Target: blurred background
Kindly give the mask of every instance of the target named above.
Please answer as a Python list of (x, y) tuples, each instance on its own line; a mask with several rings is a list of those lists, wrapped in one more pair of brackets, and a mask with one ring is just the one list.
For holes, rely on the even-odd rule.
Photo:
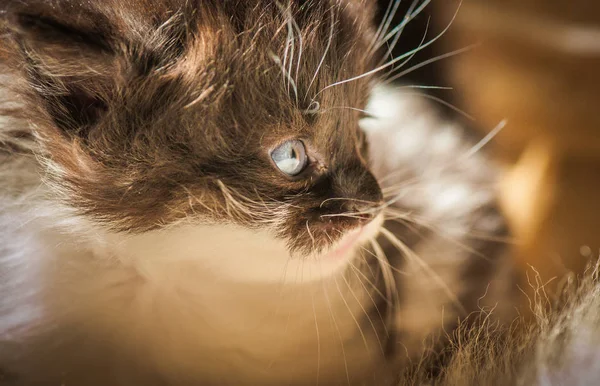
[[(590, 259), (598, 258), (600, 251), (600, 1), (588, 0), (432, 0), (425, 10), (408, 25), (396, 50), (396, 55), (417, 47), (427, 29), (427, 40), (435, 36), (450, 24), (450, 28), (439, 40), (416, 55), (407, 67), (461, 49), (457, 54), (416, 69), (401, 79), (403, 83), (451, 87), (451, 89), (426, 89), (429, 96), (449, 117), (460, 120), (483, 136), (505, 119), (507, 123), (487, 147), (504, 166), (505, 171), (502, 183), (502, 204), (514, 232), (518, 263), (523, 272), (537, 270), (543, 282), (552, 281), (546, 288), (551, 294), (566, 273), (581, 273)], [(413, 0), (403, 0), (394, 23), (400, 23)], [(384, 13), (390, 1), (380, 0), (380, 10)]]

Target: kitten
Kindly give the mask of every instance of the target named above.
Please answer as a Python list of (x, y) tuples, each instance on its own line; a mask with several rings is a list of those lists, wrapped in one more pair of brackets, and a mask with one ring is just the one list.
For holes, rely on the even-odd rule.
[(458, 126), (439, 120), (428, 104), (386, 86), (379, 67), (389, 25), (374, 26), (375, 0), (315, 1), (118, 1), (18, 0), (3, 3), (1, 45), (2, 113), (0, 123), (0, 364), (7, 384), (145, 385), (226, 384), (370, 384), (391, 381), (456, 325), (458, 318), (509, 297), (512, 274), (503, 243), (488, 235), (499, 237), (507, 231), (496, 206), (494, 168)]

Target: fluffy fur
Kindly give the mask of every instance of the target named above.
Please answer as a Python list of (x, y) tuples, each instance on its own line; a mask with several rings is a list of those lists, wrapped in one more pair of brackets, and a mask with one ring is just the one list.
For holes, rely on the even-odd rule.
[(550, 300), (537, 280), (531, 284), (536, 290), (536, 296), (529, 301), (534, 318), (524, 317), (515, 318), (510, 324), (499, 324), (491, 321), (489, 312), (474, 316), (477, 320), (475, 328), (470, 324), (461, 327), (450, 336), (451, 343), (445, 352), (439, 354), (447, 359), (446, 364), (438, 368), (434, 375), (423, 364), (418, 364), (409, 372), (402, 375), (399, 385), (538, 385), (595, 385), (600, 374), (600, 357), (598, 347), (600, 340), (600, 285), (598, 281), (598, 266), (595, 262), (581, 278), (570, 277), (556, 299)]

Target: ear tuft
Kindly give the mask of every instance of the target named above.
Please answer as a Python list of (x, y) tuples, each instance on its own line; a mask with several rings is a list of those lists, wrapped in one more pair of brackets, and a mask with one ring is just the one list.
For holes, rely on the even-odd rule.
[(33, 96), (54, 122), (57, 128), (67, 135), (85, 135), (98, 121), (107, 109), (107, 102), (111, 97), (111, 92), (114, 88), (116, 73), (116, 61), (113, 49), (114, 41), (108, 22), (102, 14), (94, 14), (90, 11), (78, 9), (78, 14), (69, 14), (65, 8), (51, 9), (43, 5), (38, 4), (24, 8), (14, 7), (8, 11), (4, 21), (8, 31), (5, 45), (9, 47), (8, 54), (13, 56), (28, 89), (27, 94)]

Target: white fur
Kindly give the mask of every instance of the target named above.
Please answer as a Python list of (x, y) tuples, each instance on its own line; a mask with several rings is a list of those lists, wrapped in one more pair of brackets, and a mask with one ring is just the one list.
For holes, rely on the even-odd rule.
[[(350, 314), (358, 314), (361, 305), (366, 299), (364, 293), (355, 299), (348, 292), (342, 274), (352, 256), (306, 260), (291, 258), (283, 242), (264, 232), (256, 232), (233, 226), (186, 225), (136, 236), (108, 235), (97, 231), (79, 235), (84, 241), (72, 241), (77, 233), (63, 228), (43, 229), (48, 218), (36, 215), (15, 232), (10, 218), (23, 218), (23, 214), (4, 210), (0, 216), (7, 237), (11, 231), (14, 244), (3, 250), (1, 263), (4, 271), (19, 279), (0, 286), (3, 296), (0, 318), (0, 341), (26, 339), (33, 327), (43, 329), (49, 323), (66, 325), (75, 324), (103, 340), (108, 339), (123, 350), (115, 355), (145, 355), (141, 362), (150, 363), (168, 377), (178, 379), (182, 373), (188, 377), (199, 376), (217, 383), (259, 382), (250, 376), (260, 374), (260, 382), (310, 381), (334, 379), (345, 373), (341, 340), (352, 341), (356, 331), (356, 324)], [(362, 343), (346, 348), (346, 361), (367, 365), (380, 355), (375, 341), (370, 337), (367, 351)], [(381, 223), (380, 218), (372, 224), (368, 237), (372, 237)], [(366, 369), (350, 368), (350, 376), (355, 377)], [(58, 218), (63, 214), (52, 212), (52, 218)], [(315, 325), (319, 328), (318, 343)], [(0, 349), (0, 363), (4, 359)]]

